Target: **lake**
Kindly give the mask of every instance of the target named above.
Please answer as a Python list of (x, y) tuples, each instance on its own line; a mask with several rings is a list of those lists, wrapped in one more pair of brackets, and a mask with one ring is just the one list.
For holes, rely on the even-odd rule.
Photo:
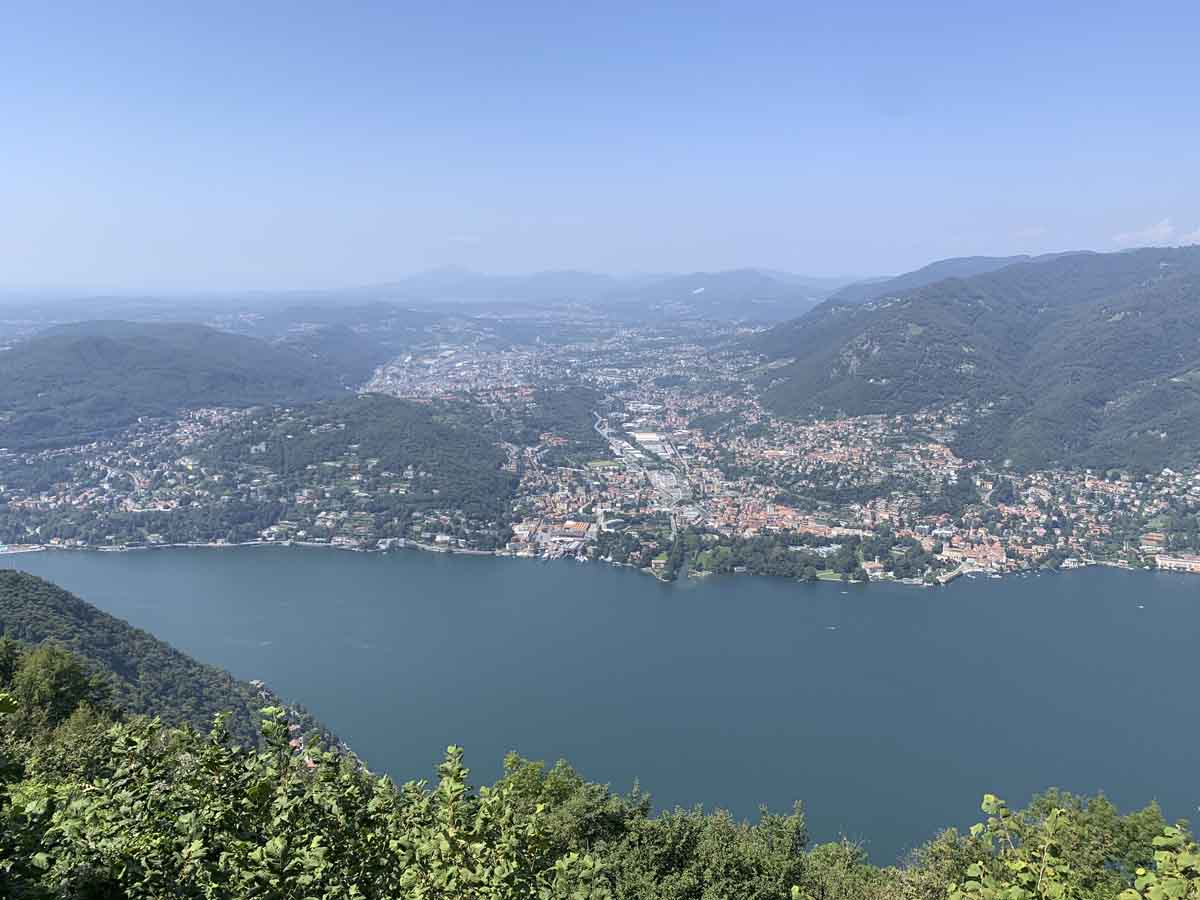
[(745, 576), (668, 584), (616, 567), (418, 553), (363, 554), (295, 548), (240, 548), (116, 553), (39, 553), (0, 557), (0, 564), (41, 575), (195, 656), (244, 678), (262, 678), (286, 698), (303, 703), (346, 740), (374, 768), (402, 780), (432, 776), (446, 744), (463, 744), (478, 781), (495, 779), (506, 750), (549, 761), (566, 757), (587, 777), (626, 792), (637, 778), (659, 807), (702, 803), (752, 818), (761, 803), (781, 812), (802, 799), (815, 839), (848, 835), (865, 843), (874, 860), (887, 863), (945, 826), (976, 822), (979, 798), (990, 790), (1018, 805), (1049, 785), (1080, 792), (1104, 791), (1125, 810), (1158, 798), (1168, 816), (1198, 819), (1200, 578), (1099, 569), (1001, 580), (963, 580), (937, 591), (896, 585), (807, 585)]

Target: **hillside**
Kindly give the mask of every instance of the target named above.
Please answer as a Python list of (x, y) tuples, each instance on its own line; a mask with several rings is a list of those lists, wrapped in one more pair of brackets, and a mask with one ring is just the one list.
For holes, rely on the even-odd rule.
[(1020, 263), (966, 279), (948, 279), (883, 299), (854, 304), (831, 302), (755, 338), (751, 346), (777, 363), (764, 382), (766, 403), (785, 415), (904, 412), (962, 401), (987, 411), (961, 433), (958, 450), (970, 456), (1009, 460), (1020, 467), (1062, 463), (1099, 466), (1177, 467), (1200, 459), (1200, 410), (1195, 389), (1200, 378), (1200, 247), (1176, 249), (1150, 249), (1110, 254), (1074, 254)]
[(449, 404), (432, 406), (381, 395), (367, 394), (290, 409), (275, 409), (238, 429), (222, 433), (213, 444), (197, 451), (203, 463), (225, 473), (250, 465), (262, 466), (276, 474), (286, 494), (314, 486), (314, 470), (331, 464), (344, 465), (359, 476), (352, 484), (363, 492), (356, 501), (364, 511), (386, 520), (410, 520), (414, 512), (430, 509), (455, 509), (486, 522), (506, 518), (515, 485), (515, 476), (502, 470), (508, 456), (496, 445), (498, 427), (472, 406)]
[(52, 583), (19, 571), (0, 570), (0, 635), (31, 645), (52, 640), (72, 650), (92, 671), (101, 673), (111, 686), (113, 703), (128, 712), (156, 716), (171, 724), (189, 724), (206, 732), (218, 712), (230, 711), (230, 731), (242, 741), (257, 741), (258, 709), (265, 704), (257, 689), (220, 669), (199, 662), (141, 630), (94, 607)]
[(340, 391), (335, 370), (296, 351), (199, 325), (99, 321), (55, 327), (0, 354), (0, 446), (15, 448), (62, 445), (102, 437), (145, 416), (166, 416), (184, 408), (208, 405), (245, 406), (278, 402), (296, 402), (332, 396)]
[(982, 256), (950, 258), (933, 262), (919, 269), (889, 278), (872, 279), (848, 285), (835, 292), (828, 298), (830, 303), (847, 304), (861, 303), (887, 296), (891, 296), (950, 278), (967, 278), (1001, 269), (1013, 264), (1029, 261), (1032, 257), (1022, 255), (1009, 257), (990, 257)]
[(383, 340), (372, 335), (361, 333), (346, 325), (332, 324), (314, 326), (296, 330), (276, 342), (279, 348), (311, 359), (314, 364), (329, 370), (344, 387), (352, 389), (369, 380), (377, 367), (396, 354)]

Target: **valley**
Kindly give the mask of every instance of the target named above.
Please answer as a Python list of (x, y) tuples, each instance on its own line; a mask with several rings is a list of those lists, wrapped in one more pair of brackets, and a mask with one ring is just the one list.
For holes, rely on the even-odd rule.
[[(1071, 269), (1106, 310), (1114, 271), (1129, 279), (1156, 272), (1138, 287), (1167, 303), (1197, 254), (1164, 250), (1168, 257), (1087, 254), (1031, 261), (946, 261), (898, 282), (984, 265), (983, 274), (910, 288), (892, 300), (829, 301), (797, 319), (773, 326), (698, 318), (636, 324), (556, 306), (553, 319), (517, 310), (462, 318), (450, 329), (443, 315), (408, 320), (386, 304), (341, 309), (336, 320), (381, 355), (369, 378), (347, 390), (313, 342), (315, 384), (335, 398), (323, 402), (274, 380), (273, 396), (246, 394), (240, 406), (213, 406), (210, 395), (186, 390), (175, 400), (156, 382), (153, 411), (131, 424), (110, 423), (101, 439), (0, 448), (0, 544), (8, 548), (133, 548), (185, 544), (283, 543), (371, 550), (398, 546), (543, 558), (568, 557), (634, 566), (664, 580), (724, 573), (938, 584), (969, 573), (999, 574), (1100, 564), (1200, 572), (1200, 445), (1189, 440), (1191, 405), (1148, 409), (1118, 455), (1103, 450), (1106, 432), (1056, 418), (1098, 462), (1019, 465), (1011, 457), (979, 452), (983, 434), (1015, 440), (1038, 413), (1009, 414), (1029, 388), (1011, 388), (1005, 404), (976, 388), (981, 370), (943, 375), (898, 358), (852, 362), (831, 370), (849, 407), (786, 414), (779, 405), (808, 367), (828, 365), (829, 328), (869, 333), (902, 315), (905, 353), (941, 357), (944, 326), (915, 324), (929, 305), (1011, 289), (1019, 296), (1042, 297)], [(1139, 370), (1200, 365), (1147, 344)], [(1141, 439), (1169, 449), (1171, 464), (1139, 465), (1128, 455)], [(1116, 422), (1126, 401), (1097, 395), (1085, 415)], [(58, 345), (34, 337), (15, 352), (53, 353)], [(1184, 417), (1171, 431), (1154, 432), (1147, 424), (1166, 416)], [(886, 402), (851, 401), (856, 392), (896, 394)], [(292, 337), (281, 337), (272, 352), (296, 354)], [(1154, 390), (1191, 390), (1180, 376)], [(305, 306), (304, 321), (336, 319)], [(1190, 315), (1190, 300), (1171, 300), (1179, 316)], [(1023, 323), (1032, 300), (1010, 305)], [(1114, 312), (1101, 326), (1130, 330)], [(1045, 322), (1073, 322), (1065, 307)], [(1144, 322), (1136, 334), (1169, 334)], [(121, 326), (103, 325), (107, 341)], [(412, 325), (398, 337), (395, 322)]]

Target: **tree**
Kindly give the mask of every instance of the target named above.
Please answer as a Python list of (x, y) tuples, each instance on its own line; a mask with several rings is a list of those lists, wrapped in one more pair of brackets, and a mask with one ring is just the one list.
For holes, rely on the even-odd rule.
[(55, 727), (84, 702), (99, 706), (107, 698), (108, 693), (102, 679), (88, 674), (77, 657), (56, 644), (45, 643), (24, 655), (11, 681), (11, 693), (23, 712), (31, 715), (39, 711), (46, 726)]
[[(1160, 834), (1147, 841), (1146, 828), (1162, 824), (1161, 814), (1152, 806), (1133, 816), (1121, 818), (1102, 797), (1089, 801), (1054, 792), (1036, 800), (1027, 811), (1014, 813), (997, 796), (986, 794), (981, 807), (989, 819), (970, 828), (975, 857), (949, 891), (949, 900), (1069, 900), (1119, 896), (1123, 900), (1195, 900), (1200, 897), (1200, 854), (1193, 839), (1181, 828), (1163, 826)], [(1154, 871), (1146, 858), (1152, 852)]]
[(1015, 501), (1015, 491), (1011, 479), (1005, 478), (999, 478), (996, 483), (989, 498), (991, 503), (1010, 505)]
[(6, 686), (10, 684), (17, 670), (20, 661), (21, 653), (20, 644), (7, 636), (0, 636), (0, 686)]
[(1166, 827), (1162, 834), (1154, 839), (1154, 870), (1141, 867), (1134, 871), (1136, 877), (1133, 888), (1123, 891), (1119, 900), (1200, 900), (1200, 849), (1195, 840), (1182, 829), (1177, 827)]

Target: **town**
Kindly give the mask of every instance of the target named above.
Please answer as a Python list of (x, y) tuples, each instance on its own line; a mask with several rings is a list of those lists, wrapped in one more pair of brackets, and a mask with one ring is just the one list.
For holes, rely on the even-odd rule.
[(401, 548), (610, 562), (643, 569), (665, 580), (744, 572), (804, 579), (897, 580), (930, 586), (954, 579), (1101, 564), (1200, 573), (1200, 471), (1015, 470), (955, 455), (955, 436), (977, 411), (959, 405), (907, 415), (842, 417), (796, 421), (774, 416), (759, 400), (763, 361), (738, 349), (732, 324), (690, 323), (593, 330), (577, 341), (500, 347), (469, 342), (418, 346), (379, 368), (360, 394), (395, 398), (440, 420), (465, 422), (488, 449), (454, 463), (416, 447), (409, 458), (389, 459), (366, 447), (342, 407), (190, 410), (176, 419), (145, 419), (116, 437), (71, 447), (19, 452), (0, 449), (0, 549), (13, 552), (52, 548), (128, 549), (168, 545), (300, 544), (365, 550)]

